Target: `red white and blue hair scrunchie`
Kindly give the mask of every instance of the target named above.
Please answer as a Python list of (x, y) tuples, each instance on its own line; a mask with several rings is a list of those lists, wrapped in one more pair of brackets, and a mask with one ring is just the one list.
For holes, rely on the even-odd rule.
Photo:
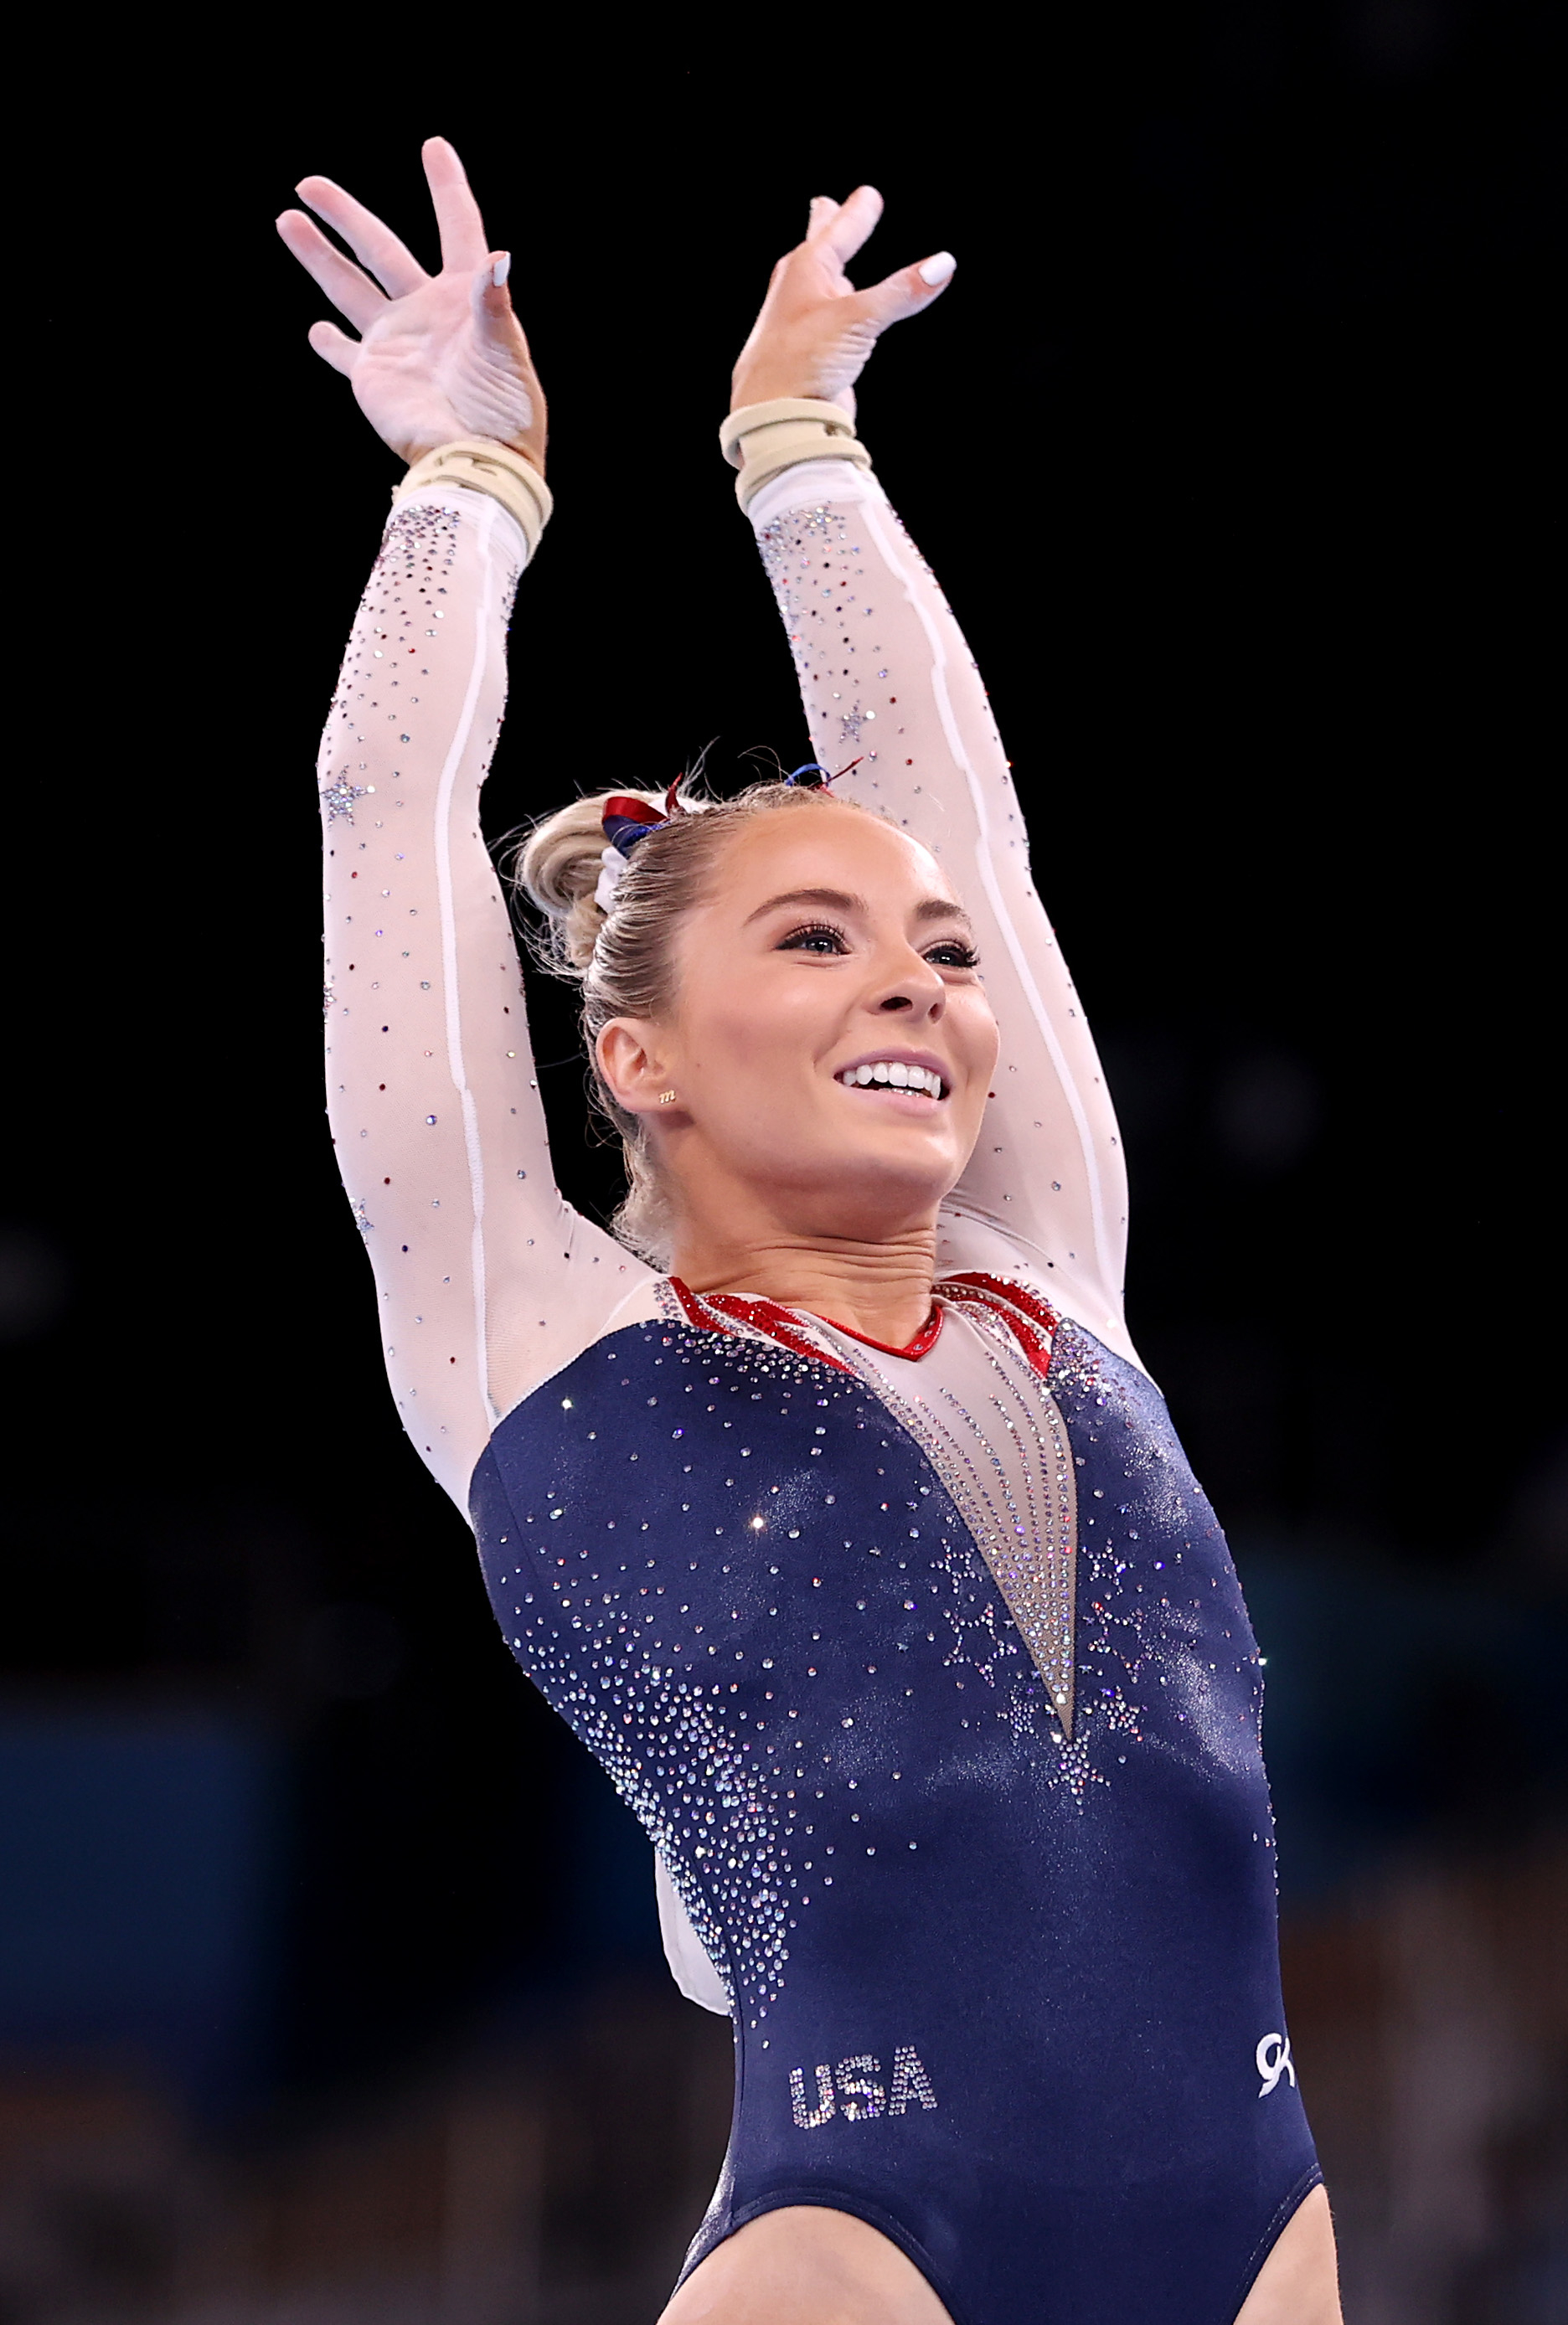
[(608, 843), (601, 855), (601, 869), (595, 892), (595, 902), (607, 915), (610, 912), (620, 880), (624, 876), (631, 849), (652, 830), (662, 827), (676, 815), (687, 812), (677, 795), (681, 777), (677, 777), (667, 792), (663, 813), (645, 801), (633, 795), (612, 795), (605, 803), (600, 821)]
[[(677, 777), (667, 791), (663, 813), (638, 796), (614, 794), (605, 801), (601, 820), (606, 841), (594, 901), (607, 915), (610, 912), (633, 848), (651, 831), (688, 812), (677, 795), (682, 777)], [(816, 763), (805, 763), (784, 779), (786, 784), (822, 790), (861, 762), (858, 759), (832, 773)]]

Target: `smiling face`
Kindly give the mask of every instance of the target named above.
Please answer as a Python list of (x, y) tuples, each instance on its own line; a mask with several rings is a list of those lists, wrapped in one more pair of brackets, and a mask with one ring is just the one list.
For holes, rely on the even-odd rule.
[[(724, 848), (710, 899), (685, 914), (675, 938), (675, 1002), (661, 1023), (617, 1020), (599, 1036), (600, 1061), (621, 1102), (645, 1120), (676, 1216), (678, 1241), (779, 1237), (876, 1244), (932, 1228), (937, 1204), (959, 1180), (977, 1138), (997, 1057), (997, 1028), (976, 965), (968, 922), (936, 861), (918, 844), (876, 818), (819, 797), (809, 810), (759, 816), (740, 824)], [(661, 1107), (660, 1091), (673, 1088), (675, 1102)]]

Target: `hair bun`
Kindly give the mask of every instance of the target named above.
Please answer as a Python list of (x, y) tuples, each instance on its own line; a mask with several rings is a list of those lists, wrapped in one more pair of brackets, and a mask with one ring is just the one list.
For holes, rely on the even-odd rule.
[(515, 858), (515, 880), (546, 921), (545, 942), (551, 967), (580, 977), (588, 967), (606, 916), (595, 900), (606, 841), (602, 821), (608, 801), (634, 796), (663, 812), (663, 795), (618, 789), (582, 797), (538, 822)]

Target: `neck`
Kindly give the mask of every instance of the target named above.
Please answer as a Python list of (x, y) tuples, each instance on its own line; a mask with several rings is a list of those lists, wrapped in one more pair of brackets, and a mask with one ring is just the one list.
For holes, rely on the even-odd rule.
[(695, 1292), (742, 1293), (803, 1309), (895, 1348), (906, 1347), (925, 1323), (931, 1309), (935, 1237), (933, 1225), (889, 1240), (861, 1244), (850, 1239), (792, 1238), (785, 1233), (765, 1241), (726, 1246), (710, 1237), (680, 1238), (672, 1271)]

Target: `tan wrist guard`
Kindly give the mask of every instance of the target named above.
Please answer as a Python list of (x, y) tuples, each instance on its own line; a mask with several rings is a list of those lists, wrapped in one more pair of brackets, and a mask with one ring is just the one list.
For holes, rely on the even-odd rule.
[(524, 456), (493, 440), (463, 439), (435, 449), (413, 465), (393, 495), (394, 505), (415, 491), (452, 483), (489, 495), (509, 511), (524, 533), (531, 561), (552, 511), (552, 498), (541, 475)]
[(781, 398), (732, 411), (720, 430), (720, 447), (727, 460), (740, 470), (736, 489), (740, 506), (745, 510), (763, 486), (784, 469), (804, 460), (827, 458), (846, 459), (863, 469), (870, 467), (870, 453), (856, 438), (853, 422), (841, 407), (823, 400)]

